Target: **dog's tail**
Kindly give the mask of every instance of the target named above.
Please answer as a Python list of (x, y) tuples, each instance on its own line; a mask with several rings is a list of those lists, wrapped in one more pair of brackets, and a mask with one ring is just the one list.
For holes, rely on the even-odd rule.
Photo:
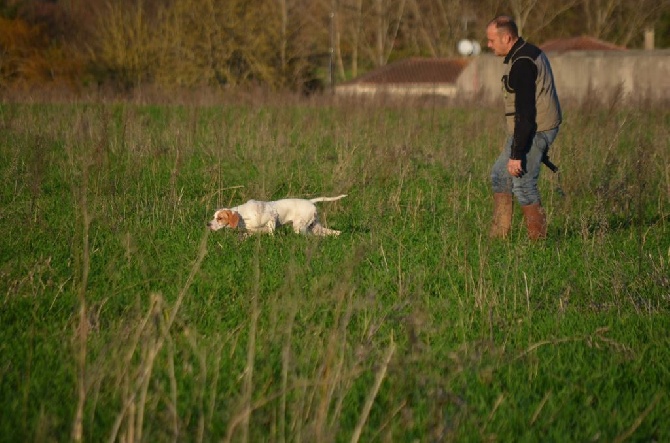
[(347, 196), (347, 194), (343, 194), (336, 197), (319, 197), (308, 200), (313, 203), (334, 201), (338, 200)]

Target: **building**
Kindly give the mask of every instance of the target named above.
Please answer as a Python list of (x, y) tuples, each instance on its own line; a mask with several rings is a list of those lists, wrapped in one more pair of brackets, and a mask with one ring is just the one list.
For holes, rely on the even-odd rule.
[(458, 95), (457, 81), (462, 72), (472, 60), (465, 58), (427, 58), (413, 57), (392, 63), (367, 73), (355, 79), (336, 85), (336, 93), (342, 95), (356, 95), (373, 96), (379, 94), (385, 94), (405, 96), (413, 96), (436, 95), (450, 97)]
[[(666, 101), (670, 99), (670, 50), (632, 50), (587, 36), (552, 40), (540, 46), (547, 54), (551, 62), (560, 98), (564, 103), (594, 99), (609, 103), (613, 100), (627, 100)], [(347, 95), (372, 96), (382, 94), (397, 96), (419, 96), (432, 95), (464, 100), (495, 101), (500, 100), (500, 81), (504, 67), (500, 58), (488, 53), (479, 56), (451, 58), (411, 58), (393, 63), (336, 86), (336, 94)]]

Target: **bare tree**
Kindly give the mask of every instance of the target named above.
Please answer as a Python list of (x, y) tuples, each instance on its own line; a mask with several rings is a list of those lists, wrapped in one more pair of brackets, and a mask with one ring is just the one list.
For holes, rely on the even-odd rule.
[[(255, 82), (278, 88), (295, 88), (312, 79), (325, 67), (332, 47), (333, 68), (339, 79), (360, 75), (361, 71), (384, 65), (396, 58), (418, 55), (441, 57), (454, 55), (458, 40), (465, 38), (483, 39), (486, 23), (496, 15), (507, 14), (514, 17), (524, 37), (537, 43), (559, 36), (588, 34), (624, 45), (640, 44), (644, 29), (653, 25), (670, 9), (670, 0), (459, 0), (276, 0), (199, 0), (196, 8), (192, 0), (64, 0), (58, 4), (65, 13), (63, 23), (78, 20), (87, 22), (87, 26), (79, 25), (79, 34), (88, 38), (77, 38), (69, 49), (89, 64), (97, 76), (128, 86), (151, 82), (164, 86), (227, 85)], [(10, 66), (5, 57), (1, 70), (7, 73)]]
[(487, 2), (488, 10), (491, 11), (491, 19), (495, 15), (504, 14), (508, 14), (513, 17), (519, 30), (519, 34), (532, 41), (538, 41), (550, 33), (545, 32), (563, 15), (569, 11), (573, 10), (582, 0), (513, 0), (499, 1), (494, 0)]
[(612, 41), (624, 46), (628, 46), (632, 42), (640, 39), (645, 28), (654, 25), (661, 15), (670, 8), (670, 0), (638, 0), (634, 2), (626, 0), (581, 0), (580, 5), (585, 21), (586, 33), (591, 36)]
[(646, 28), (653, 28), (658, 22), (664, 11), (670, 11), (670, 0), (639, 0), (634, 3), (622, 1), (621, 5), (616, 14), (614, 29), (619, 31), (615, 33), (611, 32), (618, 43), (624, 46), (628, 46), (635, 41), (642, 41), (643, 33)]
[(538, 3), (538, 0), (509, 0), (510, 7), (514, 18), (518, 28), (521, 35), (523, 35), (523, 30), (525, 26), (527, 20), (530, 14)]
[(527, 27), (527, 34), (529, 38), (539, 42), (546, 30), (551, 30), (551, 28), (558, 20), (563, 15), (574, 8), (582, 0), (561, 0), (557, 1), (545, 1), (535, 7), (532, 17), (532, 26)]
[(363, 22), (363, 34), (366, 38), (359, 40), (361, 51), (367, 55), (368, 59), (375, 66), (382, 66), (386, 64), (391, 56), (405, 11), (405, 6), (406, 0), (375, 0), (371, 8), (363, 12), (363, 17), (368, 17)]
[[(328, 16), (327, 9), (318, 2), (311, 0), (278, 0), (281, 6), (279, 13), (281, 21), (277, 41), (280, 64), (278, 85), (296, 88), (301, 88), (305, 83), (312, 82), (315, 76), (315, 70), (324, 59), (323, 55), (327, 52), (329, 41), (329, 27), (324, 25), (324, 20)], [(271, 43), (275, 38), (270, 34), (269, 38)], [(270, 60), (274, 57), (271, 50), (269, 54)], [(274, 20), (271, 16), (266, 20)], [(267, 14), (272, 15), (271, 9)]]
[(363, 0), (356, 0), (354, 8), (354, 20), (352, 20), (352, 26), (351, 33), (352, 37), (351, 72), (352, 77), (356, 77), (358, 74), (358, 63), (360, 39), (362, 27), (362, 12)]
[(546, 0), (542, 1), (534, 0), (509, 0), (509, 5), (519, 30), (519, 34), (532, 41), (538, 41), (542, 39), (543, 33), (542, 31), (550, 28), (560, 16), (574, 8), (581, 0)]
[(458, 41), (464, 38), (475, 39), (479, 40), (484, 33), (483, 24), (492, 18), (494, 13), (482, 12), (481, 4), (475, 1), (461, 0), (409, 0), (409, 14), (403, 34), (410, 36), (420, 52), (433, 56), (443, 57), (455, 54)]
[(425, 45), (427, 53), (433, 57), (438, 55), (438, 53), (434, 36), (430, 29), (430, 25), (424, 17), (422, 9), (419, 5), (418, 0), (410, 0), (410, 4), (411, 16), (408, 25), (408, 30), (407, 34), (409, 35), (416, 34), (416, 41), (420, 42), (417, 46)]
[(340, 78), (345, 78), (345, 71), (342, 53), (342, 33), (341, 28), (342, 18), (346, 13), (346, 9), (341, 8), (342, 5), (336, 0), (331, 0), (331, 27), (332, 25), (331, 36), (332, 42), (334, 53), (338, 71)]
[(407, 0), (376, 0), (372, 2), (365, 2), (361, 0), (322, 0), (328, 2), (332, 29), (331, 38), (331, 46), (338, 76), (346, 79), (346, 71), (345, 60), (350, 61), (350, 71), (353, 76), (357, 76), (361, 63), (361, 54), (365, 56), (368, 66), (381, 66), (387, 63), (393, 51), (405, 10), (405, 4)]
[(613, 24), (612, 19), (616, 9), (619, 7), (622, 0), (582, 0), (582, 8), (584, 13), (586, 33), (592, 37), (601, 38), (606, 35)]

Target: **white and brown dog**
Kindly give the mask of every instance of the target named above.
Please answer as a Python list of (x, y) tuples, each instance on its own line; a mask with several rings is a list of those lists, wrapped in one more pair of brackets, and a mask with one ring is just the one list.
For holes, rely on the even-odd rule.
[(235, 207), (218, 209), (214, 214), (214, 218), (207, 224), (210, 229), (214, 231), (227, 227), (239, 229), (249, 233), (273, 233), (275, 229), (282, 225), (291, 223), (295, 233), (312, 234), (321, 236), (332, 235), (339, 235), (340, 231), (329, 229), (320, 224), (315, 203), (326, 201), (335, 201), (347, 196), (343, 194), (336, 197), (320, 197), (309, 199), (290, 198), (273, 201), (264, 201), (250, 200), (243, 204)]

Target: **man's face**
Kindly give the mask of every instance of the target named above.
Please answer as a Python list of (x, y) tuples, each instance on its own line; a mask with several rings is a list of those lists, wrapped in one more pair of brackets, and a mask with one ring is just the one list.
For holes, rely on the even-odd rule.
[(488, 26), (486, 31), (487, 41), (487, 45), (493, 52), (497, 56), (506, 56), (511, 48), (512, 47), (510, 34), (506, 32), (498, 30), (494, 24)]

